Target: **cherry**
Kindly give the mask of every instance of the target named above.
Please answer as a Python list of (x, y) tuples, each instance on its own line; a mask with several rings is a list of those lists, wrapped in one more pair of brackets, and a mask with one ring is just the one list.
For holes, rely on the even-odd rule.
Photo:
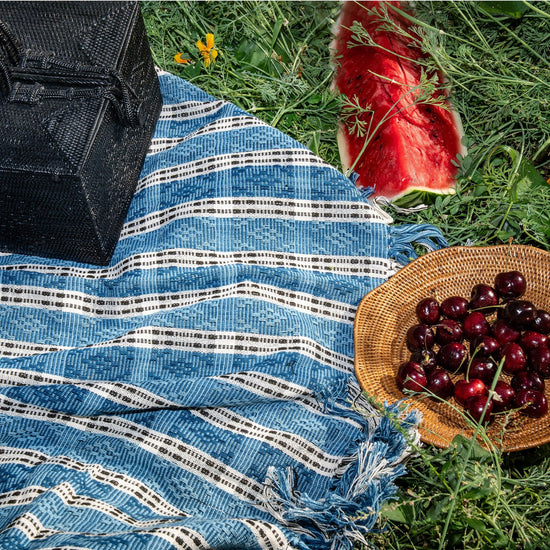
[(481, 335), (485, 335), (489, 333), (490, 325), (482, 312), (476, 311), (471, 313), (464, 319), (463, 326), (464, 333), (465, 337), (471, 339), (476, 336)]
[(438, 301), (432, 297), (422, 299), (416, 306), (416, 314), (418, 319), (422, 324), (431, 325), (436, 324), (440, 317), (440, 309)]
[(487, 425), (491, 420), (491, 415), (494, 407), (493, 402), (487, 395), (476, 395), (467, 399), (464, 405), (467, 412), (475, 422)]
[(528, 355), (528, 362), (531, 369), (535, 371), (544, 378), (550, 378), (550, 348), (545, 346), (541, 346), (531, 350)]
[(477, 284), (472, 288), (469, 306), (470, 310), (480, 310), (485, 316), (495, 311), (495, 307), (498, 303), (498, 296), (495, 290), (488, 285), (482, 284)]
[(467, 363), (468, 351), (462, 343), (456, 342), (450, 342), (450, 343), (443, 345), (438, 351), (436, 356), (437, 364), (446, 370), (452, 372), (452, 373), (457, 372)]
[(542, 346), (547, 345), (548, 340), (548, 336), (544, 334), (529, 330), (522, 333), (518, 341), (519, 345), (523, 348), (526, 353), (529, 353), (534, 348)]
[(402, 390), (409, 390), (415, 392), (425, 391), (427, 383), (427, 380), (425, 372), (421, 365), (412, 361), (408, 361), (401, 364), (398, 370), (397, 377), (397, 385)]
[(550, 313), (542, 309), (538, 309), (534, 320), (532, 324), (532, 329), (540, 333), (548, 335), (550, 332)]
[(463, 338), (463, 329), (461, 323), (452, 319), (443, 319), (436, 325), (435, 340), (440, 346), (451, 342), (460, 342)]
[(420, 350), (413, 352), (410, 359), (415, 362), (419, 363), (424, 369), (426, 373), (428, 373), (436, 368), (437, 364), (436, 359), (436, 352), (432, 349), (428, 349), (424, 350)]
[(495, 278), (494, 287), (499, 296), (504, 299), (519, 298), (526, 292), (526, 280), (523, 274), (516, 270), (498, 273)]
[(451, 296), (442, 301), (440, 305), (440, 310), (442, 314), (449, 319), (461, 321), (465, 318), (468, 313), (469, 302), (465, 298), (458, 296)]
[(497, 320), (501, 320), (508, 324), (508, 319), (505, 312), (505, 306), (509, 303), (514, 301), (516, 300), (502, 300), (500, 303), (499, 307), (497, 307)]
[(454, 385), (447, 371), (438, 368), (428, 374), (427, 381), (427, 389), (436, 396), (442, 399), (449, 399), (454, 394)]
[[(486, 284), (477, 284), (472, 287), (470, 300), (454, 294), (440, 302), (434, 297), (426, 297), (416, 304), (417, 322), (406, 331), (406, 345), (411, 353), (410, 358), (399, 366), (396, 377), (397, 386), (403, 391), (429, 392), (434, 399), (448, 399), (454, 395), (456, 400), (475, 421), (488, 425), (494, 412), (501, 413), (517, 407), (526, 415), (537, 418), (547, 413), (548, 405), (545, 393), (545, 378), (550, 378), (550, 312), (536, 307), (532, 302), (523, 299), (527, 287), (524, 275), (518, 271), (504, 271), (496, 275), (493, 288)], [(498, 370), (497, 360), (502, 360), (502, 371), (511, 377), (510, 382), (494, 379)], [(454, 383), (450, 375), (466, 371), (465, 377)], [(492, 322), (487, 317), (496, 310), (496, 321)], [(487, 390), (494, 384), (494, 391)]]
[(516, 341), (519, 337), (521, 333), (517, 330), (511, 327), (502, 319), (497, 319), (491, 327), (491, 333), (494, 338), (502, 345), (506, 343)]
[(468, 369), (468, 376), (473, 379), (480, 379), (487, 385), (491, 384), (494, 378), (497, 371), (497, 366), (495, 362), (490, 359), (486, 358), (474, 358), (471, 363)]
[(533, 418), (539, 418), (545, 415), (548, 411), (548, 403), (545, 394), (542, 392), (529, 389), (523, 389), (516, 394), (515, 403), (517, 407), (521, 408), (521, 412)]
[(502, 370), (506, 373), (512, 375), (526, 368), (527, 358), (522, 348), (516, 342), (511, 342), (506, 344), (501, 348), (500, 357), (504, 359)]
[(510, 384), (514, 389), (517, 392), (524, 389), (530, 389), (538, 391), (544, 391), (545, 383), (538, 373), (534, 371), (524, 370), (516, 373), (512, 378)]
[(529, 328), (535, 320), (537, 311), (534, 305), (530, 301), (524, 300), (512, 300), (507, 302), (503, 311), (503, 319), (513, 328), (520, 330)]
[(431, 328), (427, 325), (421, 324), (417, 324), (409, 328), (407, 332), (407, 347), (412, 352), (425, 349), (432, 349), (434, 342), (434, 334)]
[(494, 389), (494, 393), (492, 398), (494, 407), (493, 408), (494, 412), (501, 412), (509, 410), (514, 406), (515, 396), (516, 398), (516, 393), (512, 386), (505, 381), (499, 380), (496, 384)]
[(500, 343), (494, 338), (490, 336), (486, 335), (481, 335), (474, 337), (471, 341), (470, 352), (473, 357), (475, 351), (475, 357), (487, 357), (496, 355), (500, 348)]
[(470, 397), (482, 395), (487, 395), (488, 391), (487, 387), (483, 381), (479, 379), (472, 379), (468, 380), (464, 379), (460, 379), (455, 383), (454, 396), (458, 403), (464, 405), (465, 403)]

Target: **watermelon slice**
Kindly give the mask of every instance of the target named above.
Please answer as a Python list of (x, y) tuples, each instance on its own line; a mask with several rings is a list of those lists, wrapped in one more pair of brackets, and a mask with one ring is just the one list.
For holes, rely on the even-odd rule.
[[(338, 136), (339, 150), (344, 172), (352, 167), (358, 176), (356, 183), (359, 188), (374, 188), (374, 196), (381, 196), (400, 206), (409, 206), (430, 201), (434, 194), (451, 193), (455, 190), (457, 170), (456, 156), (466, 154), (461, 144), (462, 129), (458, 115), (452, 110), (442, 90), (434, 92), (448, 107), (415, 101), (411, 91), (421, 83), (422, 67), (414, 61), (423, 58), (423, 52), (400, 34), (384, 29), (379, 16), (383, 2), (374, 1), (358, 2), (347, 1), (342, 3), (342, 9), (335, 27), (335, 37), (332, 46), (337, 60), (333, 87), (351, 99), (356, 98), (362, 107), (370, 106), (371, 113), (358, 113), (359, 120), (373, 128), (386, 118), (375, 133), (371, 132), (371, 139), (365, 151), (361, 153), (366, 138), (355, 135), (345, 123), (340, 124)], [(360, 22), (377, 45), (348, 46), (353, 37), (350, 28), (355, 21)], [(411, 23), (387, 5), (387, 14), (395, 24), (414, 34)], [(386, 2), (399, 8), (410, 13), (410, 8), (402, 2)], [(443, 82), (437, 74), (438, 83)]]

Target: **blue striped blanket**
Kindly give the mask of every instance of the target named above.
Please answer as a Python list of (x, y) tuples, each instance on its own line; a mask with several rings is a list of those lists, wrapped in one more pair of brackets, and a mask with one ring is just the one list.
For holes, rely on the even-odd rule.
[[(0, 255), (0, 549), (38, 549), (93, 550), (116, 549), (311, 549), (348, 548), (374, 528), (380, 506), (396, 493), (395, 478), (401, 474), (408, 448), (402, 434), (389, 420), (368, 408), (354, 382), (352, 329), (355, 309), (362, 297), (400, 267), (397, 261), (413, 253), (410, 242), (430, 238), (422, 227), (393, 228), (386, 214), (371, 206), (348, 179), (297, 142), (226, 101), (218, 100), (171, 74), (159, 72), (164, 106), (112, 263), (102, 267), (11, 254)], [(414, 434), (416, 418), (413, 411), (402, 422)]]

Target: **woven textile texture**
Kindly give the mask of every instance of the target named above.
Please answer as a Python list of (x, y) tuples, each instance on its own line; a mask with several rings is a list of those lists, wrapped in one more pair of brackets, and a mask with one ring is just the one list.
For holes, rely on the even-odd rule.
[[(392, 497), (408, 451), (402, 432), (363, 403), (353, 373), (353, 323), (356, 306), (367, 292), (384, 281), (398, 267), (395, 258), (411, 255), (410, 241), (429, 241), (429, 229), (412, 227), (393, 229), (385, 215), (371, 206), (350, 181), (298, 143), (226, 101), (217, 100), (174, 75), (158, 73), (165, 104), (112, 262), (106, 267), (19, 255), (0, 255), (0, 547), (4, 549), (223, 549), (256, 550), (351, 548), (353, 541), (373, 528), (380, 505)], [(413, 410), (402, 417), (403, 426), (415, 434), (417, 419)]]

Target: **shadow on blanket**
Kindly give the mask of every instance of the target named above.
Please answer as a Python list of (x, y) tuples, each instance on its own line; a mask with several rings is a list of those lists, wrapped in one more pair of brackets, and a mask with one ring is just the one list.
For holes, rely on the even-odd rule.
[[(355, 309), (362, 297), (397, 269), (396, 259), (412, 253), (409, 243), (419, 236), (433, 237), (425, 228), (392, 228), (389, 217), (369, 204), (349, 180), (295, 141), (225, 101), (217, 100), (175, 76), (160, 72), (164, 108), (113, 261), (105, 268), (17, 255), (0, 255), (0, 548), (5, 549), (311, 549), (348, 548), (374, 526), (380, 506), (395, 494), (394, 479), (402, 473), (408, 446), (401, 432), (365, 404), (362, 415), (351, 404), (363, 400), (354, 382), (352, 332)], [(417, 419), (412, 411), (402, 425), (414, 434)]]

